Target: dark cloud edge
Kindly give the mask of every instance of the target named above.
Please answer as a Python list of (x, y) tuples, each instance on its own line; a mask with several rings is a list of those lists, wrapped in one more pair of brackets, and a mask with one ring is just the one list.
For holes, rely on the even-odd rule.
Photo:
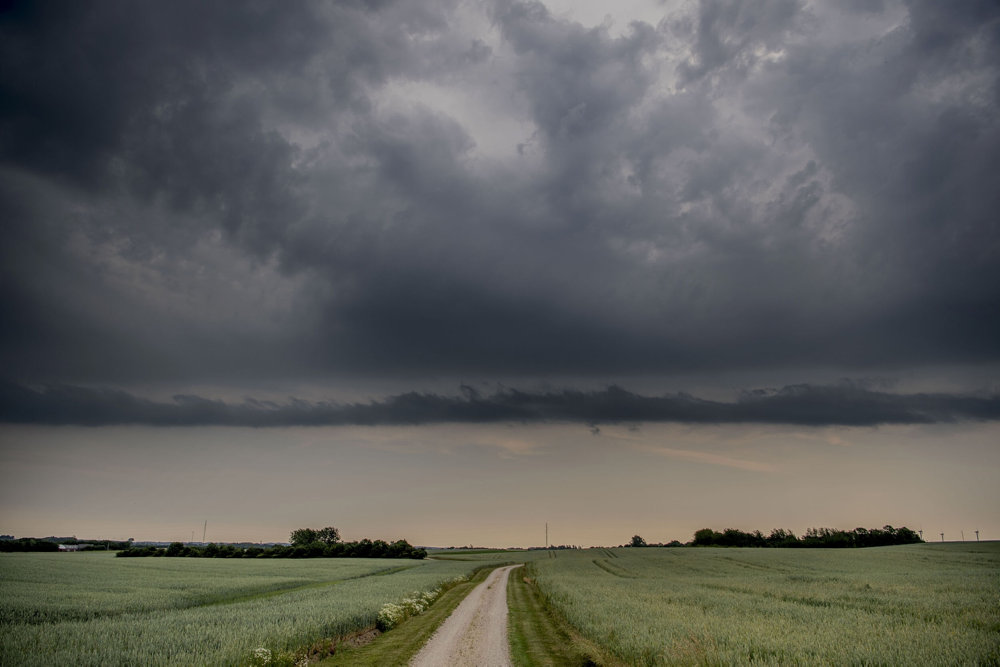
[(459, 396), (408, 392), (365, 403), (338, 403), (291, 398), (282, 403), (247, 398), (241, 404), (180, 393), (169, 402), (158, 402), (117, 389), (54, 384), (35, 388), (12, 382), (0, 384), (0, 423), (97, 426), (126, 425), (171, 426), (227, 426), (260, 427), (376, 425), (396, 426), (444, 423), (562, 422), (596, 424), (659, 422), (714, 424), (758, 423), (812, 426), (871, 426), (895, 424), (924, 424), (1000, 420), (1000, 394), (986, 392), (977, 394), (929, 393), (902, 394), (883, 392), (851, 382), (828, 385), (799, 384), (777, 389), (745, 391), (733, 402), (707, 400), (683, 393), (654, 396), (639, 395), (615, 385), (597, 391), (568, 390), (531, 392), (501, 387), (489, 395), (463, 385)]

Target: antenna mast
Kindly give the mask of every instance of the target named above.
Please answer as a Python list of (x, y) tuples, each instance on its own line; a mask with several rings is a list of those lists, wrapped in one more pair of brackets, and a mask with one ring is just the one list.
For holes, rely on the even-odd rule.
[(202, 541), (204, 544), (205, 540), (207, 531), (207, 520), (205, 520), (203, 528), (203, 537)]

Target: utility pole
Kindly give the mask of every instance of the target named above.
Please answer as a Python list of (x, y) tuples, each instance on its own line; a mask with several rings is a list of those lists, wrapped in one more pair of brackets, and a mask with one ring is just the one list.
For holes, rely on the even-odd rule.
[(965, 541), (964, 534), (964, 529), (960, 531), (961, 533), (962, 540), (963, 542)]
[(548, 533), (548, 525), (546, 521), (545, 526), (545, 547), (547, 550), (549, 546)]
[(978, 528), (975, 532), (977, 538), (977, 542), (979, 542), (979, 532)]
[(205, 520), (203, 528), (203, 537), (202, 542), (204, 543), (206, 538), (207, 528), (207, 520)]
[(944, 542), (944, 533), (942, 533), (944, 532), (940, 533), (941, 537), (941, 541)]
[(918, 531), (921, 539), (922, 539), (923, 534), (923, 530), (921, 529)]

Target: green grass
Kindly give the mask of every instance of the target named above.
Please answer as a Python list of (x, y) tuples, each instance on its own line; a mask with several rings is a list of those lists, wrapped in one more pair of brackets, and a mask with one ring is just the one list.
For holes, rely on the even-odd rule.
[(1000, 543), (936, 545), (927, 544), (867, 549), (626, 549), (561, 552), (558, 558), (533, 562), (539, 589), (553, 608), (583, 634), (629, 665), (702, 664), (999, 664), (1000, 655)]
[(380, 607), (417, 591), (431, 591), (445, 581), (470, 573), (482, 563), (372, 559), (115, 559), (111, 553), (76, 554), (0, 554), (0, 664), (21, 665), (234, 665), (247, 664), (255, 648), (267, 648), (277, 656), (373, 626)]
[(422, 614), (409, 618), (398, 626), (380, 635), (372, 642), (357, 647), (345, 646), (320, 663), (330, 667), (338, 665), (357, 666), (387, 666), (406, 665), (431, 637), (436, 630), (474, 587), (481, 583), (493, 569), (492, 565), (481, 569), (468, 581), (460, 583), (448, 589)]
[(508, 629), (511, 650), (512, 662), (520, 667), (562, 667), (618, 664), (608, 654), (582, 636), (548, 605), (533, 580), (534, 568), (529, 564), (511, 572), (507, 592), (507, 599), (510, 616)]

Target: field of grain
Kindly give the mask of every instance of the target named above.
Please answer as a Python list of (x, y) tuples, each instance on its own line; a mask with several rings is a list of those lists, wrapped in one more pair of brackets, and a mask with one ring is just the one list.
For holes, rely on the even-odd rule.
[(470, 573), (479, 563), (375, 559), (195, 559), (175, 558), (115, 559), (113, 554), (100, 553), (0, 554), (0, 665), (148, 665), (187, 664), (236, 665), (249, 663), (255, 649), (266, 648), (274, 655), (306, 645), (321, 638), (341, 636), (374, 625), (380, 608), (415, 591), (431, 591), (444, 581)]
[(545, 597), (581, 632), (629, 664), (997, 664), (1000, 660), (1000, 543), (926, 544), (866, 549), (778, 549), (666, 548), (591, 550), (554, 552), (555, 558), (534, 560), (528, 567)]

